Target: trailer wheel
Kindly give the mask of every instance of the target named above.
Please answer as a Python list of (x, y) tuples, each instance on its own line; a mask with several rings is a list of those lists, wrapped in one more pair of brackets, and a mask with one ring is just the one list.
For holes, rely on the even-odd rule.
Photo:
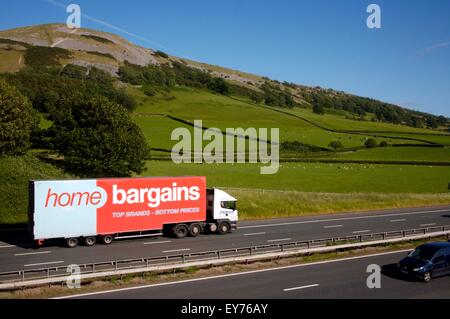
[(101, 236), (101, 243), (105, 245), (108, 245), (112, 243), (114, 239), (115, 238), (111, 235), (103, 235), (105, 236)]
[(66, 247), (71, 248), (76, 248), (74, 247), (78, 246), (78, 239), (76, 238), (67, 238), (65, 242), (66, 246)]
[(174, 227), (174, 233), (175, 237), (181, 239), (187, 236), (188, 234), (188, 227), (186, 225), (182, 224), (179, 224)]
[(221, 222), (219, 225), (219, 226), (218, 230), (219, 234), (223, 235), (229, 233), (231, 228), (230, 224), (227, 222)]
[(200, 224), (194, 223), (195, 224), (191, 224), (189, 228), (189, 235), (192, 237), (196, 237), (200, 234), (202, 229), (201, 228)]
[(96, 243), (96, 237), (90, 236), (89, 237), (85, 237), (84, 240), (84, 245), (90, 247), (94, 246)]

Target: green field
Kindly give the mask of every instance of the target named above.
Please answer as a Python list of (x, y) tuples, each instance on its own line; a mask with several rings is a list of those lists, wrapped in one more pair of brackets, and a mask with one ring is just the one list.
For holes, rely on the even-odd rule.
[(148, 161), (145, 176), (175, 176), (196, 175), (207, 176), (208, 186), (221, 187), (234, 187), (281, 190), (292, 190), (304, 192), (357, 193), (373, 192), (384, 193), (446, 193), (450, 180), (450, 167), (402, 165), (335, 164), (303, 163), (282, 163), (279, 172), (273, 175), (260, 175), (260, 164), (184, 164), (176, 165), (169, 161)]
[(393, 160), (408, 161), (413, 159), (415, 161), (427, 161), (450, 162), (450, 147), (439, 148), (425, 147), (385, 147), (387, 148), (364, 149), (352, 152), (340, 153), (334, 155), (335, 158), (353, 160)]
[[(327, 147), (331, 141), (338, 140), (346, 147), (356, 147), (364, 145), (364, 138), (369, 138), (369, 136), (329, 132), (295, 117), (275, 112), (269, 108), (264, 108), (227, 97), (189, 88), (177, 88), (170, 93), (174, 98), (170, 99), (160, 95), (150, 98), (144, 96), (138, 88), (130, 87), (129, 91), (136, 97), (140, 104), (134, 114), (140, 127), (148, 134), (154, 134), (157, 138), (150, 138), (153, 142), (152, 147), (166, 148), (171, 145), (170, 140), (171, 128), (179, 126), (178, 122), (171, 123), (166, 119), (161, 119), (161, 123), (157, 124), (159, 130), (157, 133), (151, 124), (156, 122), (153, 117), (157, 114), (170, 115), (187, 121), (202, 120), (205, 127), (215, 127), (221, 129), (242, 127), (247, 128), (251, 127), (260, 128), (280, 128), (280, 141), (297, 141), (307, 144), (323, 147)], [(378, 142), (386, 139), (380, 138)]]

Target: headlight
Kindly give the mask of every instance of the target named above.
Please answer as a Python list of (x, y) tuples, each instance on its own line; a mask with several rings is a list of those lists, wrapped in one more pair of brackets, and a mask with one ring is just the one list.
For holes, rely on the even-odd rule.
[(421, 268), (417, 268), (413, 269), (413, 272), (418, 272), (424, 269), (422, 268), (424, 267), (419, 267)]

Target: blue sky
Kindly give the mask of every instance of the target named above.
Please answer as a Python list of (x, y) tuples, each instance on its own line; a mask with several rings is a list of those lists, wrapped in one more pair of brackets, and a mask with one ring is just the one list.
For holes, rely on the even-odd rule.
[[(84, 18), (81, 26), (117, 33), (137, 44), (191, 59), (241, 70), (301, 84), (333, 88), (398, 104), (423, 111), (450, 116), (450, 0), (367, 0), (231, 0), (223, 1), (201, 0), (139, 0), (117, 1), (95, 0), (53, 0), (65, 5), (76, 3), (80, 5), (83, 13), (127, 31), (130, 34), (121, 33), (103, 24)], [(55, 22), (65, 23), (68, 14), (60, 7), (45, 0), (4, 0), (0, 14), (0, 30), (35, 24)], [(366, 7), (373, 2), (380, 5), (382, 12), (382, 29), (368, 29), (366, 25)]]

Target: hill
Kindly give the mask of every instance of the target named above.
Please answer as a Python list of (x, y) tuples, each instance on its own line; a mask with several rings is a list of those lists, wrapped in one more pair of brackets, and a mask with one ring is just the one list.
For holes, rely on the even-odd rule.
[[(448, 129), (449, 122), (447, 118), (410, 110), (394, 105), (329, 89), (318, 87), (309, 87), (292, 83), (275, 81), (264, 77), (167, 55), (163, 52), (137, 46), (114, 34), (87, 29), (71, 30), (60, 24), (48, 24), (0, 31), (0, 72), (14, 72), (27, 66), (58, 65), (64, 66), (75, 65), (87, 68), (95, 67), (123, 80), (124, 66), (129, 64), (134, 72), (145, 69), (148, 65), (158, 67), (166, 65), (180, 64), (200, 71), (209, 75), (214, 78), (221, 78), (234, 86), (234, 92), (245, 97), (254, 98), (257, 102), (263, 101), (265, 105), (279, 107), (291, 108), (297, 106), (309, 109), (322, 109), (329, 114), (337, 113), (348, 119), (369, 122), (385, 122), (420, 127)], [(136, 84), (147, 84), (143, 80)]]

